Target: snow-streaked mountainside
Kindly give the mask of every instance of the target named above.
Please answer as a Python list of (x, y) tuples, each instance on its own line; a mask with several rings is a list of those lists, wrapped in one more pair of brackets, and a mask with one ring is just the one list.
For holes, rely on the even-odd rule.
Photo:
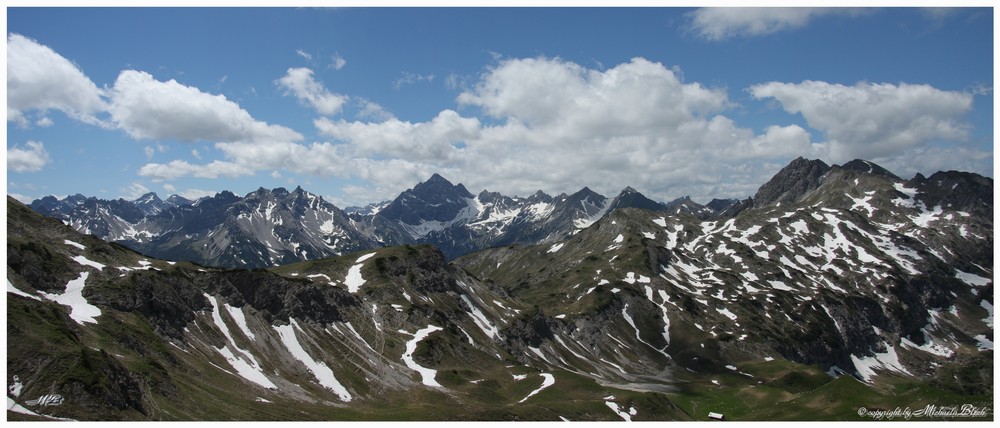
[[(903, 181), (867, 163), (833, 167), (801, 158), (784, 169), (758, 193), (771, 204), (756, 204), (753, 199), (720, 204), (731, 216), (701, 216), (627, 207), (610, 210), (613, 202), (586, 189), (573, 195), (510, 198), (485, 192), (475, 196), (437, 176), (394, 201), (413, 210), (344, 220), (380, 243), (404, 237), (450, 241), (463, 229), (470, 236), (502, 236), (515, 230), (539, 243), (495, 246), (451, 261), (432, 245), (387, 246), (262, 270), (225, 270), (150, 258), (44, 218), (8, 197), (8, 410), (20, 418), (254, 420), (704, 420), (711, 411), (731, 419), (859, 419), (858, 410), (961, 405), (993, 409), (993, 267), (992, 180), (974, 174), (945, 172)], [(323, 203), (303, 192), (260, 191), (243, 198), (230, 194), (198, 201), (185, 209), (217, 213), (220, 224), (235, 216), (237, 225), (290, 221), (277, 213)], [(57, 406), (37, 404), (55, 393), (64, 400)], [(388, 230), (380, 221), (408, 225)]]
[(263, 188), (241, 197), (227, 191), (192, 202), (174, 195), (164, 201), (152, 192), (132, 201), (121, 199), (110, 201), (76, 195), (60, 200), (50, 196), (33, 202), (30, 207), (43, 214), (60, 219), (80, 232), (94, 235), (156, 257), (222, 267), (268, 267), (298, 261), (320, 259), (358, 250), (408, 244), (433, 244), (450, 259), (485, 248), (514, 244), (533, 244), (560, 240), (592, 224), (611, 210), (630, 207), (694, 214), (704, 218), (717, 212), (685, 198), (664, 205), (650, 200), (632, 188), (626, 188), (616, 198), (610, 199), (585, 188), (574, 194), (552, 197), (540, 191), (526, 199), (485, 191), (473, 196), (462, 184), (455, 185), (436, 173), (429, 179), (402, 193), (393, 201), (343, 211), (321, 197), (298, 188), (290, 192), (282, 188), (270, 190)]

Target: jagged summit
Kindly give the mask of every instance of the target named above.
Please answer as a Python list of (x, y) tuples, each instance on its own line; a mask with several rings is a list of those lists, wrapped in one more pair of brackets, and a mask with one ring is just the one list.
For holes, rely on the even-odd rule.
[[(761, 187), (753, 199), (714, 200), (704, 207), (685, 196), (665, 204), (649, 199), (630, 185), (610, 199), (586, 187), (570, 195), (550, 196), (540, 190), (527, 198), (513, 197), (485, 190), (475, 195), (437, 173), (387, 202), (344, 211), (297, 185), (292, 192), (282, 187), (269, 190), (262, 187), (241, 197), (227, 190), (192, 203), (175, 195), (164, 202), (151, 193), (135, 201), (118, 200), (108, 201), (76, 195), (60, 200), (48, 196), (30, 204), (37, 211), (60, 219), (78, 229), (156, 256), (185, 257), (203, 264), (231, 267), (262, 267), (289, 260), (302, 260), (326, 257), (351, 249), (374, 248), (389, 245), (424, 243), (437, 246), (450, 259), (493, 246), (556, 242), (592, 225), (609, 213), (622, 208), (640, 208), (672, 216), (689, 215), (702, 220), (735, 218), (749, 208), (768, 209), (804, 202), (833, 204), (840, 207), (872, 206), (871, 214), (883, 212), (899, 197), (910, 206), (933, 212), (936, 207), (961, 209), (968, 213), (992, 213), (992, 179), (969, 173), (941, 172), (928, 178), (921, 175), (904, 182), (871, 161), (855, 160), (833, 168), (821, 161), (797, 158)], [(893, 189), (886, 195), (861, 203), (870, 191)]]
[(760, 188), (753, 198), (755, 208), (786, 202), (795, 202), (819, 186), (821, 177), (831, 168), (821, 160), (808, 160), (802, 157), (798, 157), (782, 169), (769, 181)]
[[(702, 420), (720, 396), (741, 396), (740, 418), (773, 417), (772, 408), (791, 418), (844, 418), (845, 406), (814, 403), (862, 403), (891, 408), (931, 396), (940, 405), (989, 402), (993, 390), (993, 316), (992, 217), (973, 210), (985, 202), (991, 210), (992, 180), (971, 174), (945, 172), (900, 183), (864, 171), (833, 169), (803, 201), (711, 219), (636, 209), (608, 211), (609, 199), (584, 191), (589, 205), (564, 197), (530, 203), (487, 191), (468, 199), (462, 214), (446, 222), (426, 222), (415, 228), (374, 215), (340, 223), (331, 205), (304, 192), (284, 198), (218, 195), (125, 225), (167, 257), (204, 251), (212, 263), (244, 267), (264, 256), (299, 262), (268, 269), (220, 269), (152, 258), (41, 217), (8, 197), (8, 400), (40, 413), (75, 419), (402, 419), (448, 417), (452, 419)], [(66, 400), (59, 406), (30, 405), (56, 393)], [(113, 201), (84, 202), (108, 213)], [(448, 262), (450, 251), (467, 253), (478, 246), (480, 250)], [(368, 249), (342, 246), (370, 238)], [(328, 258), (326, 250), (337, 250), (344, 256)]]
[(915, 188), (918, 192), (917, 199), (929, 209), (935, 209), (935, 207), (954, 209), (977, 214), (992, 216), (993, 210), (993, 179), (972, 173), (955, 171), (942, 171), (933, 174), (925, 179), (918, 176), (906, 182), (906, 186)]
[(462, 184), (454, 185), (436, 172), (431, 178), (403, 192), (391, 203), (379, 212), (379, 215), (386, 219), (397, 220), (412, 226), (418, 225), (428, 221), (446, 222), (455, 218), (458, 213), (468, 206), (468, 200), (475, 197)]

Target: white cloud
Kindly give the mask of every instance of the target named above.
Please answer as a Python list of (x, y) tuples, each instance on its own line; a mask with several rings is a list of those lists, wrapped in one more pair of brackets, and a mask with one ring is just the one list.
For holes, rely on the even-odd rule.
[(333, 121), (326, 118), (320, 118), (313, 122), (320, 133), (341, 141), (349, 142), (360, 156), (389, 156), (414, 160), (430, 160), (445, 161), (460, 151), (455, 145), (479, 137), (480, 123), (476, 118), (465, 118), (451, 110), (444, 110), (429, 122), (415, 123), (406, 122), (393, 118), (380, 122), (347, 122), (343, 120)]
[(178, 191), (176, 187), (168, 183), (164, 183), (162, 187), (168, 193), (172, 195), (176, 194), (193, 201), (203, 197), (216, 195), (218, 192), (209, 190), (195, 189), (191, 188), (180, 191)]
[(115, 123), (132, 138), (157, 140), (174, 139), (188, 142), (199, 141), (295, 141), (303, 139), (301, 134), (283, 126), (269, 124), (256, 120), (245, 110), (222, 95), (214, 95), (203, 92), (197, 88), (183, 85), (173, 80), (165, 82), (158, 81), (146, 72), (126, 70), (120, 73), (111, 91), (110, 112)]
[(33, 198), (17, 193), (8, 192), (7, 195), (12, 197), (22, 203), (27, 205), (33, 202)]
[(286, 75), (275, 82), (280, 87), (285, 90), (285, 95), (293, 95), (301, 102), (316, 110), (321, 115), (331, 116), (340, 112), (343, 106), (348, 100), (347, 96), (329, 92), (322, 84), (313, 78), (313, 71), (308, 68), (289, 68)]
[(155, 181), (159, 181), (175, 179), (188, 176), (200, 178), (208, 178), (212, 179), (222, 177), (226, 177), (233, 178), (245, 175), (252, 175), (253, 171), (245, 166), (231, 162), (217, 160), (204, 165), (195, 165), (182, 160), (174, 160), (166, 164), (150, 163), (142, 166), (138, 171), (138, 175), (151, 178)]
[(405, 85), (409, 85), (421, 82), (432, 82), (435, 78), (435, 74), (430, 74), (426, 75), (408, 72), (403, 72), (401, 77), (397, 79), (393, 82), (394, 89), (399, 89)]
[(334, 53), (331, 57), (331, 62), (328, 67), (336, 70), (340, 70), (346, 65), (347, 61), (338, 53)]
[(363, 98), (357, 98), (359, 105), (360, 103), (361, 108), (357, 114), (357, 117), (374, 121), (379, 122), (390, 120), (396, 118), (393, 114), (380, 105)]
[(296, 54), (305, 59), (308, 61), (312, 61), (313, 58), (312, 55), (300, 49), (296, 49)]
[(42, 142), (33, 141), (29, 141), (22, 147), (15, 146), (7, 148), (7, 168), (12, 171), (21, 173), (26, 172), (35, 172), (39, 171), (50, 162), (50, 157)]
[(343, 201), (355, 205), (392, 198), (436, 171), (475, 192), (482, 189), (525, 196), (539, 189), (552, 194), (575, 191), (585, 186), (611, 197), (628, 184), (663, 202), (686, 194), (703, 203), (713, 197), (747, 197), (794, 157), (801, 156), (839, 162), (861, 156), (893, 168), (901, 163), (899, 147), (910, 148), (929, 166), (936, 156), (955, 153), (980, 166), (992, 155), (970, 149), (956, 150), (927, 144), (931, 140), (964, 138), (969, 132), (959, 120), (971, 107), (971, 95), (937, 90), (925, 85), (880, 85), (864, 83), (851, 87), (812, 81), (800, 84), (766, 83), (747, 89), (757, 99), (775, 98), (790, 113), (802, 113), (810, 127), (826, 134), (824, 141), (813, 141), (809, 131), (798, 125), (771, 126), (759, 131), (741, 127), (724, 113), (733, 106), (725, 90), (685, 81), (679, 70), (640, 58), (599, 71), (556, 58), (506, 59), (487, 69), (456, 98), (459, 110), (444, 109), (428, 121), (406, 121), (393, 117), (377, 104), (358, 97), (362, 110), (354, 121), (321, 117), (313, 121), (318, 133), (331, 141), (304, 143), (293, 141), (218, 141), (214, 146), (222, 159), (198, 166), (182, 161), (144, 166), (139, 174), (159, 180), (189, 176), (209, 178), (274, 172), (359, 179), (366, 184), (344, 189)]
[(909, 150), (937, 141), (965, 141), (969, 133), (969, 125), (961, 119), (972, 109), (973, 96), (967, 93), (940, 90), (928, 85), (859, 83), (853, 86), (816, 81), (805, 81), (799, 84), (772, 82), (751, 86), (748, 91), (757, 99), (772, 98), (777, 100), (787, 113), (802, 114), (810, 127), (825, 132), (827, 139), (827, 158), (836, 163), (857, 158), (873, 160), (908, 154)]
[(985, 151), (974, 148), (955, 146), (929, 146), (913, 148), (904, 155), (871, 159), (875, 162), (902, 177), (911, 177), (920, 172), (926, 174), (930, 172), (954, 170), (975, 172), (992, 177), (994, 168), (994, 155), (992, 151)]
[(191, 152), (192, 156), (199, 160), (202, 159), (202, 156), (198, 149), (192, 149)]
[(778, 32), (800, 28), (808, 24), (812, 20), (818, 17), (828, 15), (855, 15), (866, 13), (860, 9), (847, 8), (771, 7), (712, 7), (698, 9), (688, 15), (691, 19), (690, 27), (697, 35), (706, 39), (716, 41), (736, 37), (748, 37), (761, 36)]
[(35, 125), (44, 128), (52, 126), (54, 123), (50, 118), (46, 116), (39, 119), (35, 122)]
[(31, 110), (59, 110), (79, 121), (95, 124), (100, 122), (96, 115), (105, 109), (105, 103), (102, 97), (102, 92), (77, 66), (48, 47), (21, 35), (12, 33), (7, 36), (7, 120), (22, 124), (27, 124), (24, 113)]
[(472, 91), (463, 92), (457, 99), (460, 104), (477, 106), (493, 117), (515, 119), (533, 128), (559, 127), (561, 132), (588, 135), (598, 134), (606, 137), (639, 133), (675, 127), (690, 120), (701, 120), (708, 116), (722, 111), (728, 104), (726, 90), (706, 88), (697, 83), (683, 83), (677, 73), (661, 64), (638, 58), (605, 71), (591, 70), (571, 62), (545, 58), (506, 60), (485, 75)]
[[(731, 105), (725, 91), (683, 81), (678, 71), (638, 58), (607, 70), (593, 70), (556, 58), (506, 59), (484, 73), (477, 84), (457, 97), (460, 106), (478, 109), (497, 120), (495, 125), (445, 109), (430, 121), (413, 123), (392, 119), (380, 123), (319, 119), (314, 122), (320, 133), (344, 143), (342, 153), (355, 156), (354, 167), (358, 177), (370, 180), (376, 189), (393, 189), (370, 197), (390, 197), (437, 171), (476, 190), (485, 188), (510, 194), (526, 195), (540, 189), (554, 194), (587, 186), (611, 196), (628, 184), (647, 190), (652, 197), (671, 198), (688, 194), (698, 197), (747, 196), (788, 160), (781, 158), (815, 152), (821, 146), (810, 142), (808, 132), (798, 126), (772, 127), (760, 136), (720, 114)], [(737, 179), (735, 187), (723, 184)]]
[(149, 146), (145, 146), (144, 148), (144, 152), (147, 159), (147, 160), (151, 160), (155, 153), (155, 149), (153, 147)]
[(120, 189), (123, 198), (129, 200), (134, 200), (150, 192), (150, 190), (142, 184), (137, 182), (133, 182), (128, 186), (124, 188)]

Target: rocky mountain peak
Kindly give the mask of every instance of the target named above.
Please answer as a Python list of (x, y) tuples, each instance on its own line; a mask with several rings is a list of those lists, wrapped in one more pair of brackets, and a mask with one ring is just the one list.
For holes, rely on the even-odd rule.
[(896, 181), (900, 180), (900, 178), (886, 169), (870, 161), (860, 159), (856, 159), (839, 166), (840, 168), (850, 170), (883, 176)]
[(162, 201), (155, 192), (149, 192), (132, 201), (138, 204), (139, 203), (157, 203)]
[(526, 200), (530, 203), (538, 203), (542, 202), (544, 203), (548, 203), (552, 202), (553, 198), (549, 195), (540, 190), (539, 190)]
[(823, 176), (832, 168), (820, 160), (808, 160), (802, 157), (798, 157), (782, 169), (769, 181), (762, 186), (753, 198), (755, 207), (762, 207), (785, 202), (796, 202), (813, 190), (819, 187)]
[(585, 187), (580, 190), (567, 197), (567, 201), (587, 201), (593, 203), (596, 201), (607, 199), (604, 196), (597, 193), (592, 190), (588, 187)]
[(721, 212), (732, 205), (740, 202), (740, 199), (724, 199), (714, 198), (705, 206), (711, 209), (715, 212)]
[(182, 196), (174, 194), (170, 196), (165, 201), (173, 206), (177, 206), (188, 205), (194, 202), (193, 201)]
[(475, 198), (462, 184), (453, 185), (450, 181), (435, 173), (431, 178), (404, 192), (378, 214), (386, 219), (401, 221), (410, 225), (417, 225), (427, 221), (436, 221), (443, 222), (453, 220), (459, 212), (468, 206), (468, 199)]
[(907, 182), (905, 187), (912, 187), (918, 189), (917, 199), (921, 201), (929, 209), (936, 207), (948, 208), (975, 214), (992, 216), (993, 179), (969, 172), (948, 171), (936, 172), (928, 178), (921, 179), (922, 176), (918, 174), (914, 179)]
[(638, 191), (631, 187), (625, 187), (611, 203), (609, 210), (613, 210), (621, 208), (637, 208), (655, 211), (660, 211), (664, 209), (664, 205), (648, 198)]

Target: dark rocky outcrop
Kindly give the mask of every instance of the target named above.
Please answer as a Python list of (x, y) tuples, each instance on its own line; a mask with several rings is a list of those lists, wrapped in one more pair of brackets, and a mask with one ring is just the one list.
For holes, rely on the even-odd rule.
[(827, 164), (819, 160), (809, 160), (799, 157), (781, 170), (769, 181), (760, 188), (753, 198), (755, 209), (780, 203), (796, 202), (813, 190), (819, 187), (822, 176), (831, 169)]

